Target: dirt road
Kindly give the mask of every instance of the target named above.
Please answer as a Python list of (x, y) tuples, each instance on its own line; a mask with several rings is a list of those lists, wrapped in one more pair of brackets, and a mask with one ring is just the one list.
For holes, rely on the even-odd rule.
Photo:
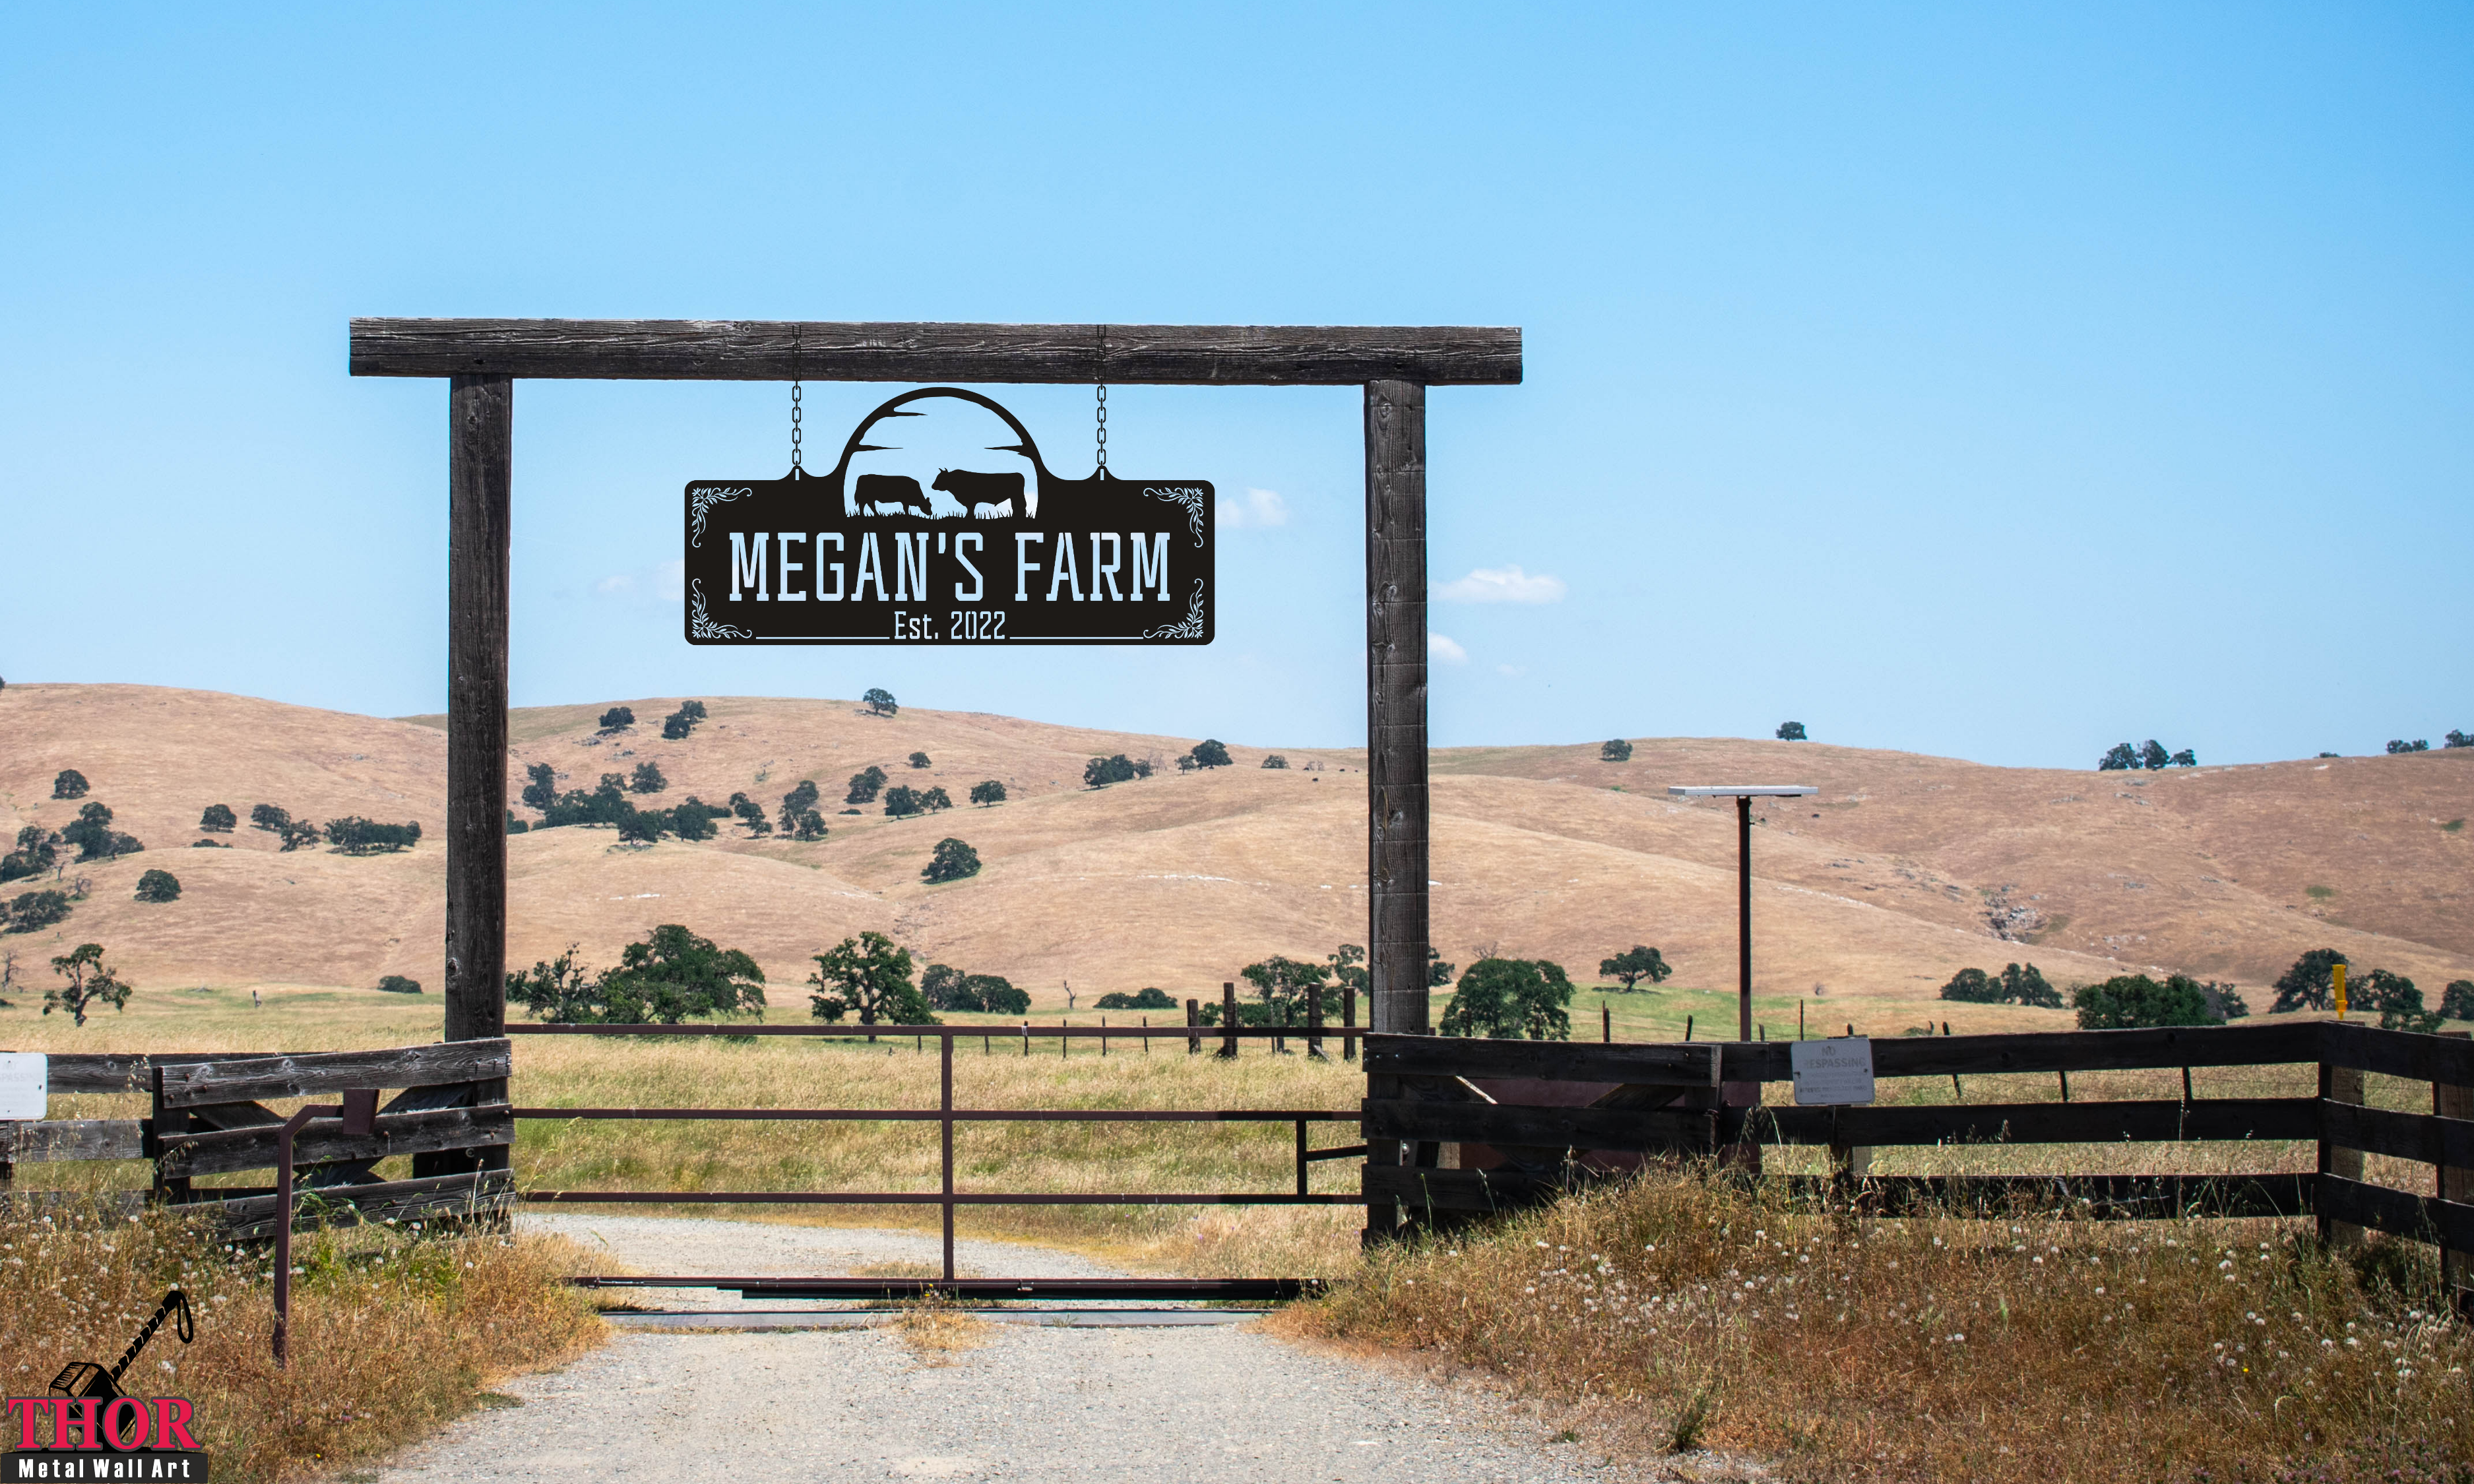
[[(1595, 1476), (1573, 1445), (1549, 1443), (1484, 1399), (1286, 1345), (1246, 1321), (1157, 1328), (1070, 1328), (1027, 1322), (988, 1326), (979, 1349), (923, 1356), (885, 1328), (713, 1332), (632, 1330), (567, 1368), (509, 1384), (518, 1406), (480, 1411), (376, 1472), (382, 1484), (729, 1478), (736, 1484), (919, 1477), (1054, 1481), (1057, 1484), (1185, 1480), (1222, 1484), (1530, 1481), (1560, 1483)], [(714, 1221), (528, 1217), (527, 1224), (607, 1246), (614, 1258), (643, 1272), (821, 1273), (935, 1258), (934, 1239), (909, 1233), (837, 1231)], [(1037, 1249), (967, 1242), (960, 1260), (981, 1271), (1099, 1275), (1081, 1259)], [(667, 1307), (746, 1308), (695, 1291), (658, 1299)], [(752, 1313), (721, 1323), (798, 1322)]]

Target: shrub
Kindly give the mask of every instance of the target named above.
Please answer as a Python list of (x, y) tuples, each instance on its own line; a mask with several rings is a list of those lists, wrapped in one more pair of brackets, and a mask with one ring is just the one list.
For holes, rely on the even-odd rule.
[(1806, 727), (1802, 723), (1790, 721), (1782, 724), (1775, 732), (1776, 738), (1782, 740), (1808, 740)]
[(635, 717), (632, 708), (624, 706), (617, 706), (608, 709), (600, 716), (598, 726), (603, 732), (611, 732), (630, 727), (635, 723)]
[(629, 783), (630, 791), (640, 795), (657, 794), (667, 790), (667, 782), (657, 764), (648, 760), (638, 764), (634, 769)]
[(1633, 743), (1621, 738), (1613, 738), (1602, 743), (1599, 754), (1600, 760), (1611, 762), (1625, 762), (1630, 760), (1634, 753)]
[(1012, 1015), (1027, 1014), (1031, 1008), (1029, 993), (1013, 985), (1002, 975), (968, 975), (963, 983), (965, 992), (977, 997), (986, 1012)]
[(882, 767), (871, 765), (861, 773), (853, 775), (849, 780), (845, 802), (852, 804), (864, 804), (875, 802), (880, 792), (885, 785), (887, 777)]
[(141, 874), (135, 888), (134, 900), (151, 903), (167, 903), (178, 899), (182, 892), (181, 884), (170, 872), (158, 869), (150, 869)]
[[(192, 842), (191, 848), (217, 849), (229, 850), (232, 848), (230, 843), (203, 838)], [(0, 880), (9, 879), (5, 874), (0, 874)], [(521, 822), (517, 822), (517, 828), (521, 829)]]
[(925, 752), (915, 751), (908, 758), (909, 766), (914, 769), (926, 769), (932, 766), (931, 758)]
[(690, 1017), (764, 1010), (764, 972), (745, 952), (721, 947), (678, 924), (662, 924), (642, 941), (625, 946), (618, 965), (594, 976), (577, 961), (574, 944), (556, 959), (508, 976), (506, 998), (526, 1008), (540, 1019), (553, 1023), (675, 1024)]
[(68, 982), (47, 990), (42, 1013), (47, 1016), (59, 1009), (70, 1015), (76, 1026), (84, 1026), (89, 1009), (105, 1003), (122, 1012), (133, 989), (101, 962), (105, 951), (100, 944), (82, 944), (70, 953), (51, 959), (53, 970)]
[(905, 785), (896, 785), (885, 791), (884, 798), (885, 812), (888, 817), (907, 818), (926, 812), (924, 795)]
[(279, 833), (292, 822), (288, 811), (279, 806), (263, 803), (253, 805), (250, 816), (254, 829)]
[(2459, 979), (2450, 982), (2444, 989), (2439, 1012), (2444, 1018), (2457, 1020), (2474, 1020), (2474, 980)]
[(2081, 986), (2073, 993), (2079, 1029), (2103, 1029), (2206, 1025), (2218, 1022), (2196, 982), (2176, 974), (2161, 985), (2145, 975), (2120, 975), (2098, 984)]
[(67, 893), (57, 890), (45, 890), (21, 894), (0, 910), (0, 921), (8, 923), (4, 931), (13, 934), (32, 933), (64, 921), (72, 909), (72, 900)]
[(1261, 769), (1273, 770), (1287, 770), (1290, 765), (1284, 755), (1276, 754), (1267, 754), (1260, 765)]
[(978, 874), (982, 868), (982, 863), (976, 850), (958, 838), (947, 837), (935, 845), (931, 861), (920, 872), (922, 879), (932, 885), (962, 879)]
[(376, 986), (378, 992), (394, 993), (418, 994), (424, 993), (422, 985), (417, 981), (400, 974), (384, 975)]
[(999, 780), (989, 779), (973, 785), (968, 800), (976, 805), (992, 805), (1006, 802), (1007, 796), (1006, 786)]
[(1634, 990), (1639, 980), (1645, 977), (1654, 985), (1661, 983), (1674, 972), (1656, 947), (1637, 945), (1629, 950), (1601, 962), (1599, 971), (1602, 976), (1616, 979), (1627, 992)]
[(204, 810), (198, 826), (200, 830), (212, 833), (230, 833), (235, 829), (237, 822), (234, 812), (227, 803), (212, 803)]
[(1103, 1010), (1137, 1010), (1159, 1009), (1176, 1010), (1178, 1002), (1157, 987), (1149, 987), (1131, 995), (1119, 991), (1102, 995), (1096, 1002), (1096, 1008)]
[(520, 799), (525, 805), (538, 811), (548, 811), (556, 802), (555, 772), (551, 765), (545, 763), (533, 763), (526, 767), (527, 784), (521, 790)]
[(1972, 968), (1960, 969), (1941, 990), (1939, 997), (1945, 1000), (1977, 1003), (2014, 1003), (2044, 1008), (2064, 1008), (2063, 996), (2049, 984), (2036, 966), (2012, 963), (1997, 975)]
[(632, 810), (618, 822), (618, 831), (620, 844), (649, 846), (658, 842), (667, 829), (667, 816), (660, 812)]
[(1126, 754), (1121, 754), (1106, 757), (1093, 757), (1087, 762), (1083, 777), (1084, 785), (1095, 789), (1104, 788), (1113, 783), (1131, 780), (1137, 777), (1135, 765)]
[(1573, 989), (1561, 966), (1550, 962), (1487, 957), (1476, 962), (1461, 976), (1450, 1005), (1439, 1021), (1439, 1033), (1445, 1036), (1568, 1041), (1571, 1030), (1567, 1011)]
[(82, 773), (73, 769), (66, 769), (56, 775), (51, 797), (55, 800), (73, 800), (84, 798), (89, 790), (88, 780)]
[(396, 825), (379, 823), (354, 816), (328, 821), (325, 832), (326, 840), (341, 853), (355, 855), (398, 851), (417, 846), (422, 834), (418, 822)]
[(706, 718), (706, 708), (701, 701), (690, 700), (682, 703), (677, 710), (665, 719), (662, 735), (667, 740), (684, 740), (691, 734), (695, 725)]
[(714, 838), (717, 833), (712, 814), (702, 806), (691, 802), (682, 804), (665, 812), (655, 810), (655, 817), (662, 821), (664, 827), (683, 841), (700, 841)]
[(2443, 749), (2474, 748), (2474, 735), (2461, 730), (2452, 730), (2445, 734)]
[(898, 705), (893, 695), (881, 687), (872, 687), (863, 693), (862, 700), (869, 709), (871, 714), (883, 716), (891, 716), (898, 713)]

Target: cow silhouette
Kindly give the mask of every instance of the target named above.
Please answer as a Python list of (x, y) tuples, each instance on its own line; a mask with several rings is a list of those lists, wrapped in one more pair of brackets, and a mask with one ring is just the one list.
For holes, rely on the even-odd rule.
[(862, 473), (857, 476), (856, 501), (861, 511), (872, 513), (877, 506), (900, 507), (904, 512), (928, 516), (933, 515), (933, 503), (915, 479), (901, 475)]
[(1021, 472), (990, 473), (964, 470), (941, 469), (932, 488), (949, 494), (977, 516), (984, 507), (990, 516), (1001, 515), (1009, 502), (1013, 514), (1036, 516), (1035, 509), (1027, 508), (1024, 502), (1025, 481)]

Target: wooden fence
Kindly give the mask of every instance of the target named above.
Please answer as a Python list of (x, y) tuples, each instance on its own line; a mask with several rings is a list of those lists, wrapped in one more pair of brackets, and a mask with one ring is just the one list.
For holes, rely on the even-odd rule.
[[(1628, 1044), (1551, 1043), (1371, 1035), (1366, 1044), (1369, 1240), (1389, 1239), (1406, 1225), (1444, 1224), (1540, 1201), (1646, 1161), (1699, 1156), (1758, 1169), (1763, 1145), (1823, 1145), (1832, 1152), (1831, 1184), (1876, 1210), (1929, 1202), (2005, 1202), (2023, 1195), (2065, 1196), (2081, 1214), (2131, 1219), (2187, 1214), (2316, 1216), (2323, 1234), (2341, 1240), (2362, 1227), (2437, 1245), (2462, 1301), (2474, 1288), (2474, 1041), (2331, 1021), (2246, 1026), (1905, 1038), (1871, 1042), (1879, 1078), (2053, 1074), (2064, 1101), (1820, 1107), (1760, 1106), (1759, 1085), (1791, 1081), (1789, 1042)], [(2309, 1140), (2318, 1152), (2313, 1171), (2241, 1175), (1873, 1177), (1870, 1151), (1886, 1146), (2074, 1144)], [(2195, 1098), (2191, 1068), (2316, 1065), (2314, 1096)], [(2070, 1101), (2069, 1074), (2131, 1069), (2181, 1069), (2181, 1096), (2157, 1100)], [(2430, 1085), (2433, 1112), (2424, 1114), (2363, 1106), (2365, 1072)], [(2432, 1164), (2435, 1187), (2428, 1196), (2363, 1181), (2365, 1152)]]
[[(278, 1220), (273, 1186), (200, 1185), (198, 1179), (273, 1167), (283, 1119), (265, 1101), (335, 1094), (348, 1089), (397, 1089), (367, 1137), (347, 1137), (335, 1120), (312, 1120), (295, 1140), (302, 1208), (328, 1221), (500, 1216), (513, 1196), (508, 1159), (514, 1121), (505, 1099), (511, 1043), (502, 1038), (372, 1051), (263, 1055), (67, 1054), (48, 1058), (52, 1093), (149, 1094), (150, 1117), (0, 1123), (0, 1192), (8, 1192), (15, 1163), (53, 1161), (148, 1161), (153, 1164), (151, 1190), (104, 1192), (100, 1200), (131, 1210), (150, 1202), (211, 1215), (236, 1239), (268, 1237)], [(412, 1177), (389, 1182), (373, 1178), (377, 1161), (400, 1154), (413, 1157)], [(61, 1198), (10, 1195), (10, 1201), (31, 1204)]]

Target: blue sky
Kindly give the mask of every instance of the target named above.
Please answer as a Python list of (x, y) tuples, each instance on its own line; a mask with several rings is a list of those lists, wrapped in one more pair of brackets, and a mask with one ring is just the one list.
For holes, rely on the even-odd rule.
[[(2465, 578), (2474, 550), (2474, 11), (2442, 6), (762, 8), (758, 7), (14, 7), (0, 14), (0, 677), (195, 685), (388, 715), (444, 706), (445, 388), (344, 374), (352, 314), (1521, 324), (1526, 384), (1430, 395), (1433, 728), (1439, 745), (1768, 731), (1796, 718), (1818, 739), (2024, 764), (2089, 766), (2109, 743), (2156, 737), (2217, 763), (2347, 751), (2474, 726)], [(1205, 650), (691, 649), (672, 586), (687, 479), (778, 476), (787, 463), (786, 386), (528, 382), (516, 391), (515, 701), (892, 690), (907, 703), (1262, 743), (1349, 746), (1363, 740), (1359, 419), (1354, 390), (1114, 390), (1111, 465), (1133, 474), (1210, 478), (1224, 494), (1218, 643)], [(1052, 451), (1085, 446), (1088, 389), (998, 389)], [(811, 442), (836, 445), (886, 386), (810, 386)]]

